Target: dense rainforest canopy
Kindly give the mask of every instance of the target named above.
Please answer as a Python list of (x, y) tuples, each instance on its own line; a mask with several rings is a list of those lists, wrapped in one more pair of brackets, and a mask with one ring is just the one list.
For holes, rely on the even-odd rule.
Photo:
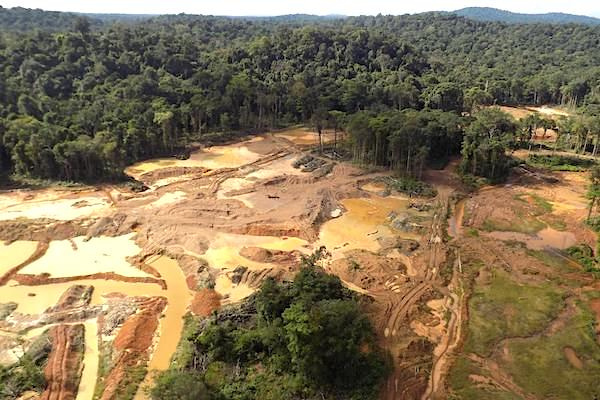
[[(363, 161), (399, 168), (417, 176), (424, 162), (459, 152), (464, 128), (471, 122), (460, 114), (486, 104), (556, 103), (582, 107), (590, 114), (600, 114), (600, 27), (577, 25), (514, 25), (474, 21), (447, 14), (312, 19), (304, 17), (252, 19), (181, 15), (139, 19), (97, 20), (69, 14), (62, 15), (21, 9), (0, 11), (0, 162), (4, 171), (30, 177), (69, 180), (91, 180), (118, 177), (126, 164), (148, 157), (175, 152), (191, 140), (201, 140), (204, 135), (215, 132), (257, 131), (297, 123), (313, 123), (317, 126), (352, 126), (354, 152)], [(16, 33), (8, 22), (21, 12), (23, 21), (40, 20), (38, 28)]]

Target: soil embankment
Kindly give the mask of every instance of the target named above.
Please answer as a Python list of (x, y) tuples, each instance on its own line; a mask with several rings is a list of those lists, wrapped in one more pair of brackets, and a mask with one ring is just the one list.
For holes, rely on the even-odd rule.
[(47, 387), (40, 398), (43, 400), (75, 400), (77, 393), (82, 367), (82, 360), (84, 337), (84, 329), (82, 324), (75, 325), (59, 325), (51, 328), (49, 333), (52, 343), (52, 349), (45, 370), (45, 376), (47, 383)]

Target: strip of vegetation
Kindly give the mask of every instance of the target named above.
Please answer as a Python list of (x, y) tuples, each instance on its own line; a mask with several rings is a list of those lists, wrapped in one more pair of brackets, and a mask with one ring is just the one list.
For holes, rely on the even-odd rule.
[(600, 262), (598, 258), (594, 253), (593, 249), (586, 244), (578, 244), (567, 249), (565, 252), (583, 266), (585, 271), (592, 274), (595, 278), (600, 278)]
[(484, 221), (481, 229), (488, 232), (498, 231), (515, 232), (527, 234), (534, 234), (545, 228), (545, 224), (536, 218), (524, 217), (515, 221), (499, 220), (489, 218)]
[(386, 185), (389, 190), (393, 190), (411, 196), (427, 197), (429, 198), (437, 196), (437, 191), (433, 186), (429, 184), (411, 177), (403, 176), (387, 176), (381, 179)]
[(15, 364), (8, 366), (0, 365), (0, 400), (12, 400), (18, 398), (27, 391), (33, 391), (41, 393), (46, 386), (46, 382), (44, 374), (44, 369), (51, 349), (51, 345), (46, 334), (42, 334), (30, 347), (25, 355), (20, 358)]
[(534, 167), (543, 168), (547, 168), (554, 171), (584, 171), (589, 169), (596, 164), (595, 160), (577, 157), (576, 155), (571, 156), (559, 155), (549, 155), (531, 154), (528, 158), (527, 163)]
[(553, 208), (552, 204), (548, 201), (542, 197), (534, 193), (521, 193), (514, 196), (516, 200), (523, 202), (528, 203), (527, 199), (525, 197), (531, 198), (533, 202), (537, 209), (535, 212), (535, 215), (541, 215), (547, 213), (552, 212)]
[(223, 310), (209, 318), (201, 321), (187, 320), (183, 343), (180, 347), (171, 369), (159, 376), (150, 394), (153, 399), (233, 399), (237, 400), (264, 399), (376, 399), (380, 385), (388, 369), (386, 359), (376, 344), (373, 329), (352, 294), (342, 286), (340, 280), (313, 267), (303, 267), (292, 284), (279, 284), (269, 278), (258, 293), (241, 305)]

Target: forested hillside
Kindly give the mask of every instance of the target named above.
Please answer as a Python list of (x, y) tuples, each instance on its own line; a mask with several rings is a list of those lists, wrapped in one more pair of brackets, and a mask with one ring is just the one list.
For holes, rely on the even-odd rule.
[[(192, 140), (202, 140), (208, 133), (262, 130), (294, 123), (309, 123), (316, 127), (343, 126), (354, 120), (354, 131), (380, 131), (381, 144), (362, 148), (362, 161), (403, 168), (415, 175), (418, 165), (439, 155), (449, 136), (458, 143), (469, 120), (462, 121), (461, 113), (482, 104), (557, 103), (583, 107), (591, 114), (598, 113), (600, 74), (600, 28), (581, 25), (512, 25), (471, 21), (457, 16), (430, 13), (412, 16), (364, 17), (310, 21), (294, 19), (254, 19), (190, 16), (163, 16), (139, 22), (122, 22), (93, 29), (89, 19), (78, 17), (69, 28), (55, 33), (44, 21), (56, 15), (39, 14), (41, 29), (0, 36), (0, 159), (4, 170), (25, 176), (69, 180), (91, 180), (118, 177), (126, 164), (155, 155), (173, 153)], [(402, 156), (392, 154), (394, 145), (406, 142), (417, 144)], [(380, 118), (376, 130), (367, 125), (369, 118)], [(442, 125), (448, 136), (440, 135), (437, 125)], [(17, 13), (31, 14), (29, 10), (12, 10)], [(457, 153), (460, 144), (448, 148)], [(363, 117), (350, 115), (361, 112)]]
[[(50, 31), (58, 31), (72, 28), (81, 17), (76, 14), (72, 13), (45, 11), (37, 9), (15, 8), (3, 8), (0, 4), (0, 29), (5, 33), (11, 31), (24, 32), (38, 29)], [(92, 26), (101, 26), (101, 21), (92, 17), (84, 17)]]
[(581, 24), (600, 25), (600, 19), (587, 16), (552, 12), (554, 13), (535, 14), (515, 13), (499, 9), (487, 7), (467, 7), (453, 12), (453, 14), (481, 21), (496, 21), (516, 24), (519, 23), (540, 23), (563, 24)]

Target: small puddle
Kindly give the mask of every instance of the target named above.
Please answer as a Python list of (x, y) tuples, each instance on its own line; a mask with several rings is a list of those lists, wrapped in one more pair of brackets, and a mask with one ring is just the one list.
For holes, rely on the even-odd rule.
[(284, 175), (306, 175), (307, 173), (301, 171), (301, 168), (294, 168), (293, 163), (297, 156), (295, 155), (290, 155), (273, 161), (246, 175), (245, 179), (256, 180), (260, 180), (269, 179)]
[(241, 178), (229, 178), (224, 181), (220, 184), (219, 189), (216, 194), (217, 198), (222, 200), (229, 199), (233, 199), (241, 201), (245, 206), (249, 208), (253, 208), (254, 204), (248, 200), (249, 194), (245, 194), (232, 196), (228, 196), (227, 193), (240, 190), (251, 187), (255, 183), (247, 179)]
[(563, 349), (563, 352), (565, 356), (565, 357), (572, 366), (577, 369), (583, 369), (584, 366), (583, 363), (576, 353), (575, 349), (569, 346), (568, 346)]
[(37, 248), (37, 242), (31, 241), (16, 241), (7, 245), (6, 242), (0, 241), (0, 277), (4, 276), (9, 270), (20, 265), (33, 255)]
[(528, 235), (523, 233), (513, 232), (494, 231), (487, 234), (490, 237), (503, 241), (515, 241), (524, 243), (530, 250), (542, 250), (547, 247), (559, 249), (565, 249), (574, 245), (577, 243), (574, 233), (558, 231), (552, 228), (548, 227), (538, 232), (536, 235)]

